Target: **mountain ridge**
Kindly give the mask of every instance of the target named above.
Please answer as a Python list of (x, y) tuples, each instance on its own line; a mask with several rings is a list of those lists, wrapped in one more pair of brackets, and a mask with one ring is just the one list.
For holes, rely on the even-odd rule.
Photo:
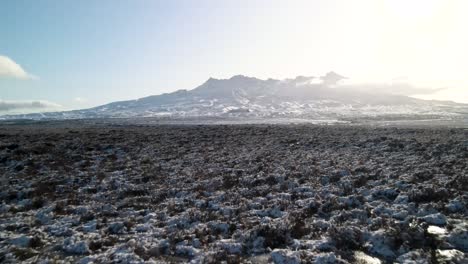
[(218, 79), (211, 77), (205, 82), (191, 90), (181, 90), (129, 100), (113, 102), (87, 109), (57, 112), (2, 116), (1, 119), (62, 119), (154, 117), (202, 117), (277, 118), (333, 119), (337, 120), (341, 119), (398, 116), (408, 116), (415, 115), (438, 118), (466, 118), (468, 114), (468, 105), (447, 101), (423, 100), (400, 94), (392, 94), (387, 91), (389, 86), (375, 85), (371, 91), (361, 90), (362, 86), (340, 84), (340, 81), (347, 78), (334, 72), (330, 72), (323, 76), (301, 76), (280, 80), (270, 78), (265, 80), (243, 75), (235, 75), (228, 79)]

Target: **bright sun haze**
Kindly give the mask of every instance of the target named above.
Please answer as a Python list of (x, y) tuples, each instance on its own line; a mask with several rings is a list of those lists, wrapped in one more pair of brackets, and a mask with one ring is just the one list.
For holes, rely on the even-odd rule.
[(264, 263), (287, 264), (312, 263), (468, 263), (468, 0), (0, 0), (0, 263), (99, 263)]
[(414, 96), (426, 99), (449, 100), (468, 103), (468, 53), (466, 49), (468, 45), (468, 2), (461, 0), (405, 0), (257, 1), (69, 1), (21, 1), (8, 0), (0, 2), (0, 99), (8, 101), (24, 101), (41, 100), (53, 106), (60, 105), (62, 110), (86, 108), (118, 100), (127, 100), (183, 89), (191, 89), (204, 82), (208, 77), (225, 78), (240, 74), (266, 79), (271, 77), (279, 79), (304, 75), (318, 76), (332, 70), (347, 76), (354, 83), (383, 83), (398, 79), (419, 87), (435, 89), (445, 88), (433, 93)]

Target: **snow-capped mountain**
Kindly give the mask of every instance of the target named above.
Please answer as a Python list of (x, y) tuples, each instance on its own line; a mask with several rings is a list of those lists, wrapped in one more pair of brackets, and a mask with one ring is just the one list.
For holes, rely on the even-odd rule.
[(403, 95), (393, 94), (387, 91), (387, 87), (377, 85), (370, 90), (364, 90), (352, 85), (340, 85), (339, 81), (346, 78), (338, 74), (331, 72), (321, 77), (299, 76), (293, 79), (276, 80), (272, 79), (263, 80), (239, 75), (234, 76), (229, 79), (217, 79), (211, 78), (201, 85), (191, 90), (180, 90), (172, 93), (150, 96), (134, 100), (115, 102), (89, 109), (59, 112), (41, 113), (10, 116), (2, 116), (3, 119), (23, 118), (30, 119), (57, 119), (102, 118), (156, 117), (166, 116), (176, 118), (185, 117), (223, 117), (268, 118), (298, 118), (319, 120), (324, 119), (343, 120), (357, 118), (402, 118), (415, 117), (432, 119), (445, 118), (461, 118), (465, 120), (468, 115), (468, 105), (444, 101), (430, 101), (418, 99)]

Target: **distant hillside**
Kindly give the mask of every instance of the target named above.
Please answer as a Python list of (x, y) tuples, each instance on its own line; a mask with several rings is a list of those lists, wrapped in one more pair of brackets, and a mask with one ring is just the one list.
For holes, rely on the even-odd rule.
[(386, 91), (385, 87), (376, 86), (371, 89), (364, 90), (354, 86), (337, 84), (344, 76), (331, 72), (322, 77), (315, 77), (299, 76), (293, 79), (276, 80), (272, 79), (265, 80), (239, 75), (234, 76), (229, 79), (217, 79), (211, 78), (201, 85), (191, 90), (181, 90), (171, 93), (150, 96), (134, 100), (115, 102), (89, 109), (59, 112), (41, 113), (3, 116), (2, 119), (67, 119), (100, 118), (163, 117), (220, 117), (227, 118), (231, 117), (258, 118), (298, 118), (319, 120), (323, 119), (342, 120), (361, 118), (420, 118), (437, 119), (466, 118), (468, 114), (468, 105), (444, 101), (430, 101), (418, 99), (403, 95), (392, 94)]

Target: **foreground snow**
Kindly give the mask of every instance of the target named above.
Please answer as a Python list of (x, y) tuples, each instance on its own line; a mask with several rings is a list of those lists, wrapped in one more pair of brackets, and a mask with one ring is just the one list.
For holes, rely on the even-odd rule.
[(76, 261), (80, 263), (177, 262), (208, 263), (231, 262), (274, 263), (383, 263), (387, 262), (408, 263), (466, 263), (468, 248), (467, 194), (468, 188), (468, 131), (460, 129), (410, 129), (325, 126), (181, 126), (119, 127), (106, 125), (78, 127), (63, 123), (59, 126), (0, 126), (0, 174), (3, 188), (0, 193), (0, 262), (49, 262)]

